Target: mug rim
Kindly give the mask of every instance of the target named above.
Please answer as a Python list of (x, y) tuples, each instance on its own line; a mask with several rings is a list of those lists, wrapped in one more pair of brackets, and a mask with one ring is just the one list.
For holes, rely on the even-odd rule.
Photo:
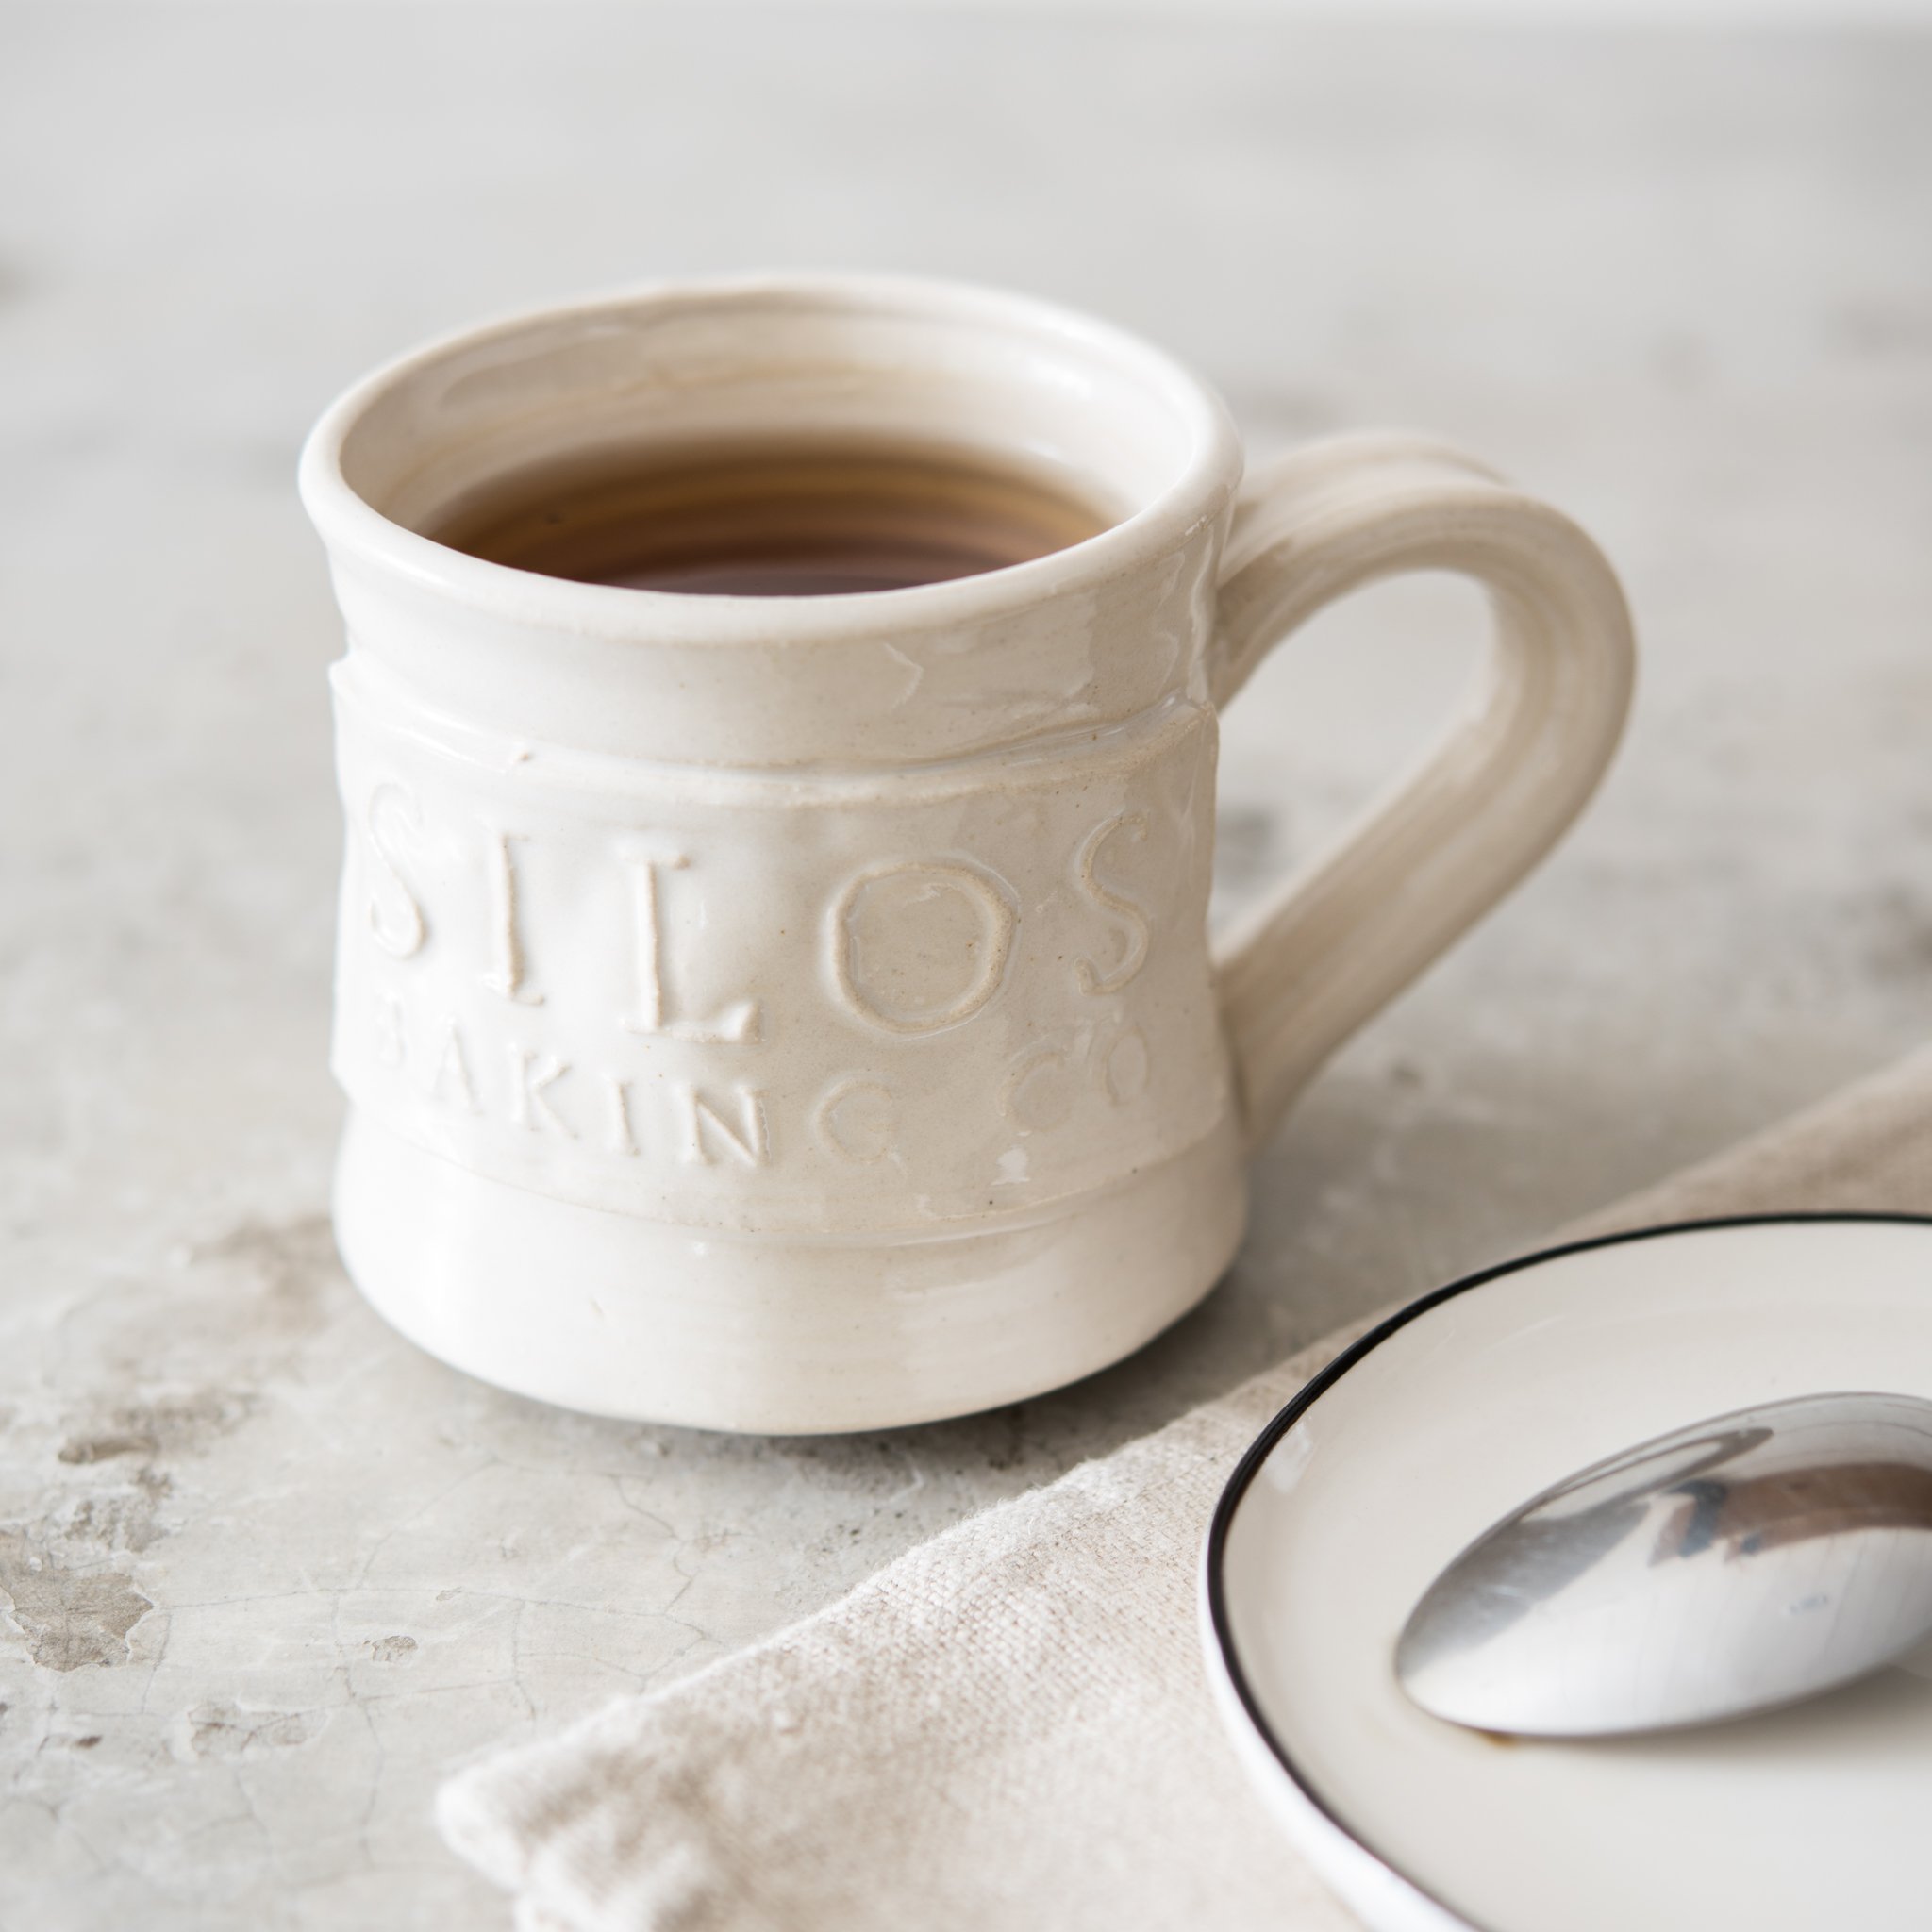
[[(680, 642), (752, 643), (854, 637), (920, 625), (977, 622), (1111, 579), (1179, 550), (1203, 523), (1220, 516), (1241, 476), (1242, 446), (1220, 394), (1176, 358), (1131, 331), (1043, 298), (964, 281), (905, 275), (821, 271), (766, 272), (658, 280), (526, 308), (439, 336), (384, 363), (350, 386), (327, 407), (304, 443), (297, 472), (301, 500), (328, 549), (354, 555), (440, 596), (536, 624), (606, 636), (675, 628)], [(879, 591), (821, 594), (751, 595), (666, 591), (555, 577), (469, 555), (410, 529), (376, 508), (349, 482), (342, 462), (345, 442), (370, 412), (401, 387), (456, 356), (576, 320), (709, 303), (784, 303), (950, 317), (1045, 339), (1132, 369), (1181, 419), (1191, 438), (1181, 471), (1140, 506), (1092, 536), (1038, 558), (960, 577)]]

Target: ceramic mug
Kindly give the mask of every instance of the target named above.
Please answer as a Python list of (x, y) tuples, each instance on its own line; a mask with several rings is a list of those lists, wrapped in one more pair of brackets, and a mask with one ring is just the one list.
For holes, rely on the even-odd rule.
[[(349, 644), (334, 674), (346, 833), (333, 1064), (350, 1102), (334, 1197), (340, 1251), (361, 1291), (405, 1335), (485, 1380), (578, 1409), (730, 1429), (817, 1432), (920, 1422), (1012, 1401), (1087, 1374), (1137, 1348), (1208, 1291), (1241, 1238), (1246, 1155), (1323, 1058), (1522, 876), (1579, 811), (1614, 749), (1632, 687), (1632, 634), (1613, 573), (1577, 526), (1452, 450), (1402, 435), (1320, 443), (1250, 476), (1223, 403), (1176, 361), (1115, 328), (1025, 298), (912, 279), (814, 275), (667, 286), (536, 313), (441, 341), (371, 376), (327, 410), (303, 455), (302, 494), (327, 547)], [(478, 484), (569, 452), (777, 431), (902, 438), (1051, 462), (1132, 511), (1091, 540), (1017, 566), (903, 590), (808, 597), (691, 596), (558, 580), (456, 553), (419, 533)], [(1466, 572), (1489, 590), (1495, 641), (1481, 699), (1429, 762), (1330, 857), (1219, 947), (1208, 936), (1218, 708), (1298, 623), (1368, 579), (1416, 568)]]

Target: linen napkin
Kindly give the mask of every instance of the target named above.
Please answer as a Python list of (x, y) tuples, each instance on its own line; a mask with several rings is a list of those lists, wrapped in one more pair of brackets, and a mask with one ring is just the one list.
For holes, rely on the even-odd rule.
[[(1196, 1627), (1197, 1561), (1212, 1505), (1242, 1448), (1302, 1382), (1371, 1324), (1357, 1324), (1168, 1426), (934, 1538), (823, 1612), (658, 1693), (623, 1699), (552, 1740), (488, 1758), (444, 1786), (438, 1817), (450, 1845), (510, 1892), (525, 1932), (988, 1932), (1049, 1926), (1070, 1932), (1215, 1932), (1269, 1925), (1299, 1932), (1343, 1932), (1355, 1923), (1284, 1842), (1245, 1785), (1209, 1702)], [(1932, 1209), (1932, 1052), (1923, 1052), (1807, 1114), (1571, 1230), (1575, 1235), (1701, 1217), (1786, 1209)]]

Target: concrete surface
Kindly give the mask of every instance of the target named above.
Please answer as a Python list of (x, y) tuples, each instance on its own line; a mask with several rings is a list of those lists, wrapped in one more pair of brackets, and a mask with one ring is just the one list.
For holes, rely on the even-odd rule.
[[(1176, 1413), (1341, 1319), (1491, 1258), (1882, 1061), (1925, 1034), (1932, 965), (1932, 41), (1534, 35), (996, 15), (149, 4), (0, 11), (0, 727), (2, 731), (0, 1514), (0, 1924), (48, 1928), (490, 1925), (501, 1907), (434, 1840), (425, 1807), (445, 1767), (708, 1659), (822, 1603), (920, 1537)], [(893, 264), (1024, 285), (1122, 318), (1196, 360), (1264, 447), (1345, 425), (1411, 423), (1461, 440), (1579, 514), (1626, 573), (1648, 658), (1629, 749), (1588, 824), (1529, 888), (1329, 1069), (1261, 1163), (1253, 1239), (1212, 1303), (1129, 1365), (1053, 1398), (955, 1425), (840, 1441), (731, 1441), (584, 1421), (497, 1395), (421, 1358), (365, 1312), (334, 1262), (324, 1210), (338, 1102), (323, 1070), (336, 838), (323, 679), (337, 623), (291, 483), (298, 438), (335, 388), (410, 340), (503, 308), (642, 275), (760, 263)], [(1228, 721), (1223, 874), (1229, 904), (1318, 844), (1452, 704), (1475, 637), (1464, 591), (1424, 581), (1367, 596), (1277, 658)]]

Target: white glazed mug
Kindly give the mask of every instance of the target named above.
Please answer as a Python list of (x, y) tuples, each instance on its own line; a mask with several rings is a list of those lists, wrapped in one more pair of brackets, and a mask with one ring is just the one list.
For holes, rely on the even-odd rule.
[[(1241, 1238), (1246, 1155), (1321, 1060), (1525, 873), (1579, 811), (1610, 757), (1629, 702), (1632, 635), (1613, 573), (1575, 525), (1452, 451), (1406, 436), (1317, 444), (1249, 478), (1224, 405), (1184, 367), (1113, 327), (1008, 294), (891, 277), (779, 276), (664, 287), (538, 313), (442, 341), (364, 380), (324, 416), (302, 458), (303, 497), (327, 546), (349, 645), (334, 675), (346, 839), (333, 1063), (350, 1100), (334, 1207), (344, 1263), (375, 1307), (425, 1349), (492, 1383), (579, 1409), (738, 1430), (825, 1431), (919, 1422), (1006, 1403), (1075, 1379), (1134, 1350), (1208, 1291)], [(1092, 539), (1014, 567), (902, 590), (809, 597), (693, 596), (559, 580), (462, 555), (418, 534), (477, 485), (567, 453), (777, 431), (917, 439), (1054, 465), (1132, 511)], [(1430, 761), (1335, 853), (1218, 949), (1207, 934), (1218, 710), (1277, 640), (1365, 580), (1418, 568), (1466, 572), (1489, 589), (1495, 641), (1481, 700)]]

